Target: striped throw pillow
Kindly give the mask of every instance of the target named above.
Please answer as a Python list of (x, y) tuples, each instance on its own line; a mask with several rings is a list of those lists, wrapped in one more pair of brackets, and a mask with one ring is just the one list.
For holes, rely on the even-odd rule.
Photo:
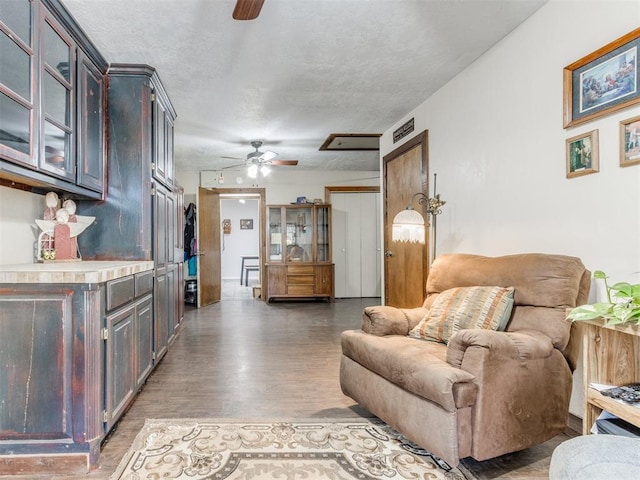
[(505, 328), (510, 317), (513, 304), (514, 287), (475, 286), (473, 287), (459, 287), (447, 290), (439, 294), (432, 306), (419, 323), (409, 332), (409, 336), (437, 342), (447, 343), (454, 333), (462, 329), (482, 329), (501, 330)]

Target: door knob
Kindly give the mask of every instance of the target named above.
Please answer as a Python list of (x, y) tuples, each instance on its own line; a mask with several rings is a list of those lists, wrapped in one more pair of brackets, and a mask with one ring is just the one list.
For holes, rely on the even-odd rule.
[(388, 250), (386, 250), (384, 254), (386, 258), (387, 257), (393, 257), (394, 255), (394, 253), (392, 251)]

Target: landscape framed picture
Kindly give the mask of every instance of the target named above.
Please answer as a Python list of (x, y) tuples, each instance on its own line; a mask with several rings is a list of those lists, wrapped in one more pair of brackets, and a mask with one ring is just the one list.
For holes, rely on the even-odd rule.
[(640, 27), (564, 68), (563, 77), (564, 94), (563, 105), (565, 128), (579, 124), (611, 113), (635, 104), (640, 103), (640, 90), (638, 84), (639, 69), (637, 60), (640, 43)]
[(620, 166), (623, 167), (640, 164), (640, 115), (620, 122)]
[(253, 228), (253, 219), (240, 219), (240, 229), (243, 230), (252, 230)]
[(566, 174), (567, 178), (571, 178), (598, 172), (599, 168), (598, 135), (598, 129), (572, 137), (566, 140)]

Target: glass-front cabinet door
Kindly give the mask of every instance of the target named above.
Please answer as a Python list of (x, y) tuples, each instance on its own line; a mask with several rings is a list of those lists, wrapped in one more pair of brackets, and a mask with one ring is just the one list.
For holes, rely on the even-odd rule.
[(313, 262), (313, 211), (312, 207), (292, 207), (286, 209), (286, 234), (285, 243), (286, 247), (285, 254), (285, 262)]
[(330, 245), (330, 206), (318, 206), (316, 209), (316, 230), (317, 234), (316, 239), (317, 262), (329, 262), (331, 258)]
[(43, 25), (41, 45), (41, 69), (42, 119), (40, 168), (54, 175), (71, 180), (75, 180), (75, 156), (73, 139), (74, 111), (75, 53), (75, 46), (71, 38), (67, 36), (57, 22), (48, 16), (43, 8)]
[(331, 262), (330, 240), (330, 205), (293, 205), (289, 206), (275, 205), (268, 207), (268, 248), (269, 262), (279, 262), (291, 264), (300, 263), (326, 263)]
[(268, 207), (268, 262), (279, 262), (283, 261), (283, 257), (282, 252), (283, 252), (282, 217), (282, 209), (279, 207)]
[(0, 157), (35, 167), (37, 163), (34, 147), (35, 143), (35, 113), (34, 106), (37, 102), (35, 87), (36, 83), (33, 78), (35, 57), (34, 46), (34, 4), (28, 0), (1, 0), (0, 5), (0, 56), (2, 63), (0, 70)]

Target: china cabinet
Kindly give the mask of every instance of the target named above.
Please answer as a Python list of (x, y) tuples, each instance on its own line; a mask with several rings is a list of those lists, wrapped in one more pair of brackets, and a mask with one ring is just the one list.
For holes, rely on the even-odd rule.
[(330, 218), (331, 206), (326, 204), (294, 204), (290, 205), (268, 205), (267, 257), (266, 270), (267, 281), (265, 298), (268, 303), (274, 299), (297, 298), (324, 298), (333, 301), (334, 293), (334, 266), (331, 262), (331, 223)]

